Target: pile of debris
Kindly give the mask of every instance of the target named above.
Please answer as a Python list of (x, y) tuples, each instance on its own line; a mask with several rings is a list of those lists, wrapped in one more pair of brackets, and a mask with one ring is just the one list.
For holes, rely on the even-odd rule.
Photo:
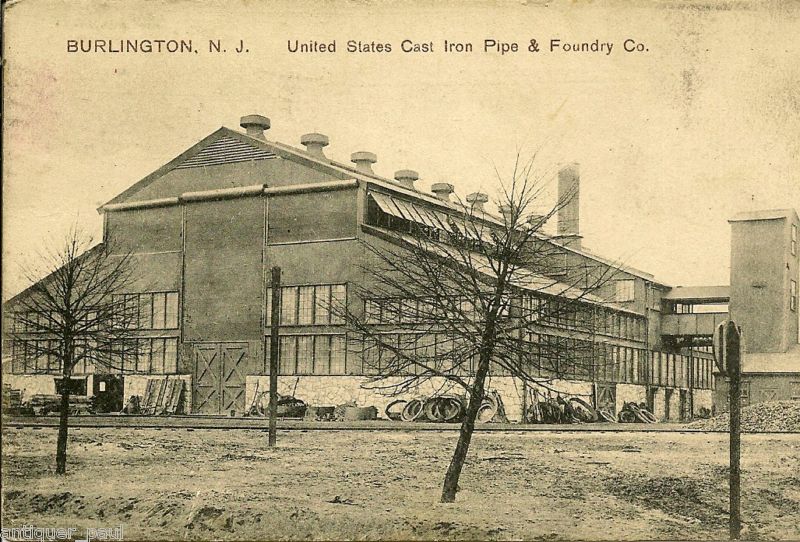
[[(743, 432), (800, 432), (800, 401), (792, 400), (760, 403), (744, 407), (741, 412), (741, 427)], [(700, 420), (687, 424), (688, 428), (712, 431), (729, 431), (729, 413), (723, 413), (710, 419)]]
[(587, 401), (579, 397), (571, 397), (567, 399), (560, 396), (556, 398), (550, 397), (543, 400), (535, 402), (527, 408), (524, 421), (528, 423), (545, 424), (573, 424), (602, 422), (621, 423), (656, 423), (658, 419), (642, 404), (638, 405), (633, 402), (625, 403), (618, 414), (606, 409), (597, 409)]
[[(40, 416), (57, 414), (60, 412), (61, 396), (56, 394), (34, 394), (26, 401), (22, 403), (19, 411), (21, 415), (34, 416)], [(92, 414), (94, 411), (93, 397), (82, 396), (78, 395), (69, 395), (69, 409), (70, 415), (83, 415)]]
[[(279, 394), (277, 402), (277, 416), (283, 418), (301, 418), (305, 416), (307, 408), (306, 403), (302, 400), (289, 395), (283, 395)], [(269, 415), (269, 391), (264, 391), (256, 394), (250, 406), (245, 414), (247, 416), (264, 417)]]
[(12, 388), (8, 385), (2, 385), (2, 413), (10, 415), (18, 415), (22, 406), (22, 394), (21, 390)]

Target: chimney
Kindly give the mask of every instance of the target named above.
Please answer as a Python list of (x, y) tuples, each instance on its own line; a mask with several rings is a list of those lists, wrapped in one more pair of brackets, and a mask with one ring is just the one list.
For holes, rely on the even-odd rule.
[(504, 218), (506, 225), (510, 225), (513, 219), (512, 214), (512, 206), (509, 204), (503, 204), (498, 206), (499, 210)]
[(414, 190), (414, 182), (419, 179), (419, 175), (416, 171), (410, 170), (400, 170), (395, 172), (394, 177), (396, 181), (404, 187), (409, 189)]
[(558, 203), (559, 207), (557, 221), (557, 236), (562, 237), (565, 245), (575, 248), (580, 248), (581, 242), (579, 223), (579, 206), (580, 186), (579, 163), (573, 163), (560, 168), (558, 175)]
[(371, 165), (377, 162), (377, 156), (373, 153), (364, 151), (360, 151), (351, 154), (351, 162), (355, 163), (357, 171), (368, 174), (374, 174)]
[(270, 119), (260, 115), (252, 114), (241, 117), (240, 122), (240, 126), (246, 129), (246, 134), (257, 139), (265, 140), (264, 131), (270, 129)]
[(450, 194), (454, 193), (454, 185), (447, 183), (434, 183), (431, 187), (431, 192), (435, 194), (437, 198), (443, 201), (450, 202)]
[(466, 196), (466, 201), (470, 204), (470, 208), (474, 211), (484, 212), (484, 204), (488, 202), (488, 195), (484, 193), (476, 192), (477, 193), (472, 193)]
[(323, 134), (315, 133), (309, 133), (301, 136), (301, 144), (306, 147), (306, 152), (312, 155), (320, 158), (327, 159), (323, 152), (323, 148), (329, 145), (329, 138)]

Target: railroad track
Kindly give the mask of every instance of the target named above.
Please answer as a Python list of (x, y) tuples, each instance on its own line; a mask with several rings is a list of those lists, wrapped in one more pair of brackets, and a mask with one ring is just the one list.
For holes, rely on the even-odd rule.
[[(110, 428), (210, 430), (268, 430), (268, 418), (207, 416), (105, 416), (74, 416), (70, 418), (70, 428)], [(617, 424), (605, 423), (556, 425), (548, 424), (485, 423), (476, 425), (476, 432), (612, 432), (616, 433), (633, 432), (685, 432), (689, 433), (722, 432), (687, 428), (679, 424), (660, 423), (656, 424)], [(278, 420), (278, 430), (321, 431), (454, 431), (458, 431), (461, 425), (456, 423), (405, 422), (382, 420), (358, 421), (313, 421), (286, 418)], [(3, 417), (3, 428), (22, 428), (45, 429), (58, 427), (58, 416), (36, 417)]]

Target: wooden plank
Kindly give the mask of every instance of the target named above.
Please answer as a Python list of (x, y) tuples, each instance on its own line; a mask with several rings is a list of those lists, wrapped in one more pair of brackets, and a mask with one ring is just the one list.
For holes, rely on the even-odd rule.
[(156, 388), (156, 382), (153, 380), (148, 380), (147, 383), (145, 393), (140, 406), (142, 413), (147, 414), (152, 414), (151, 410), (154, 406), (154, 397), (157, 391)]

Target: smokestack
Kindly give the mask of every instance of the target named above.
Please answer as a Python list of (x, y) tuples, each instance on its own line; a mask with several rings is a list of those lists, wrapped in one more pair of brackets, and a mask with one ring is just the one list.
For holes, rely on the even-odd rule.
[(447, 183), (434, 183), (431, 187), (431, 192), (435, 194), (437, 198), (443, 201), (450, 202), (450, 194), (454, 193), (454, 185)]
[(557, 236), (562, 237), (565, 245), (576, 248), (580, 248), (581, 242), (579, 223), (579, 206), (580, 186), (579, 163), (572, 163), (560, 168), (558, 175), (558, 203), (559, 207), (557, 221)]
[(484, 212), (484, 204), (488, 202), (488, 195), (484, 193), (476, 192), (477, 193), (472, 193), (466, 196), (466, 200), (470, 205), (471, 209), (474, 211)]
[(329, 138), (325, 135), (317, 133), (309, 133), (301, 136), (301, 144), (305, 146), (308, 153), (317, 157), (326, 159), (327, 157), (324, 155), (323, 148), (329, 145)]
[(264, 131), (269, 129), (271, 124), (269, 118), (256, 114), (252, 114), (241, 117), (240, 122), (240, 126), (246, 129), (246, 134), (257, 139), (265, 140)]
[(410, 170), (400, 170), (396, 171), (394, 177), (396, 181), (404, 187), (409, 189), (414, 190), (414, 182), (419, 179), (419, 175), (416, 171)]
[(355, 163), (357, 171), (368, 174), (374, 174), (371, 165), (377, 162), (377, 156), (373, 153), (364, 151), (360, 151), (351, 154), (351, 162)]

